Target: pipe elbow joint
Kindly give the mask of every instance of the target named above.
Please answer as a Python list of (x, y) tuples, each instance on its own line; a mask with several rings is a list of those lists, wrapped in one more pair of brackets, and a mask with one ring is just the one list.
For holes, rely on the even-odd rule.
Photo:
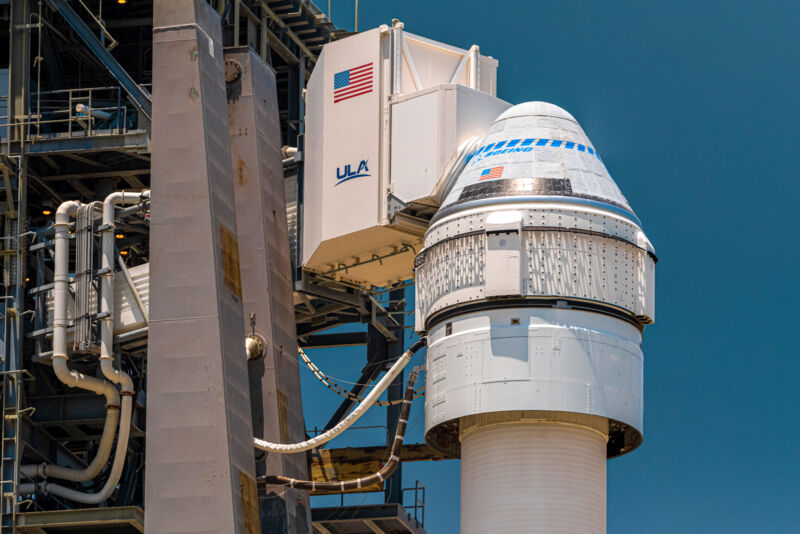
[(51, 358), (55, 375), (61, 382), (71, 387), (76, 387), (79, 381), (77, 374), (70, 370), (67, 365), (68, 356), (66, 354), (54, 353)]
[(55, 221), (55, 225), (60, 225), (69, 224), (71, 218), (75, 213), (80, 205), (80, 202), (76, 201), (67, 201), (60, 204), (56, 212)]

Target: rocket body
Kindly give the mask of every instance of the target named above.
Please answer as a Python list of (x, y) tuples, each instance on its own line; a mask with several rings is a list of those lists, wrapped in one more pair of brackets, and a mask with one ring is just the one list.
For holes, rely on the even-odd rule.
[(538, 101), (514, 106), (500, 116), (462, 168), (425, 235), (425, 247), (416, 260), (417, 329), (428, 334), (426, 413), (426, 441), (434, 448), (462, 458), (462, 533), (486, 532), (489, 524), (503, 532), (605, 533), (605, 460), (634, 450), (642, 441), (643, 374), (642, 331), (654, 318), (654, 251), (637, 217), (611, 177), (594, 146), (573, 117), (559, 107)]

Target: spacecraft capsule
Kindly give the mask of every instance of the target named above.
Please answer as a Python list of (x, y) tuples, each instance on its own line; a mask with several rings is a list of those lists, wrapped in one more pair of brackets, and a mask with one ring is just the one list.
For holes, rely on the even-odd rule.
[[(526, 500), (502, 524), (504, 532), (605, 532), (605, 458), (628, 453), (642, 443), (642, 331), (654, 318), (654, 249), (643, 232), (640, 221), (610, 175), (598, 153), (576, 120), (564, 110), (549, 103), (531, 102), (512, 107), (498, 117), (474, 152), (468, 157), (425, 235), (425, 247), (415, 260), (417, 329), (428, 334), (426, 413), (426, 441), (436, 449), (462, 458), (462, 533), (497, 529), (501, 519), (482, 505), (489, 484), (496, 495), (526, 494)], [(533, 495), (524, 479), (585, 479), (580, 485), (537, 485)], [(584, 510), (582, 519), (573, 510)], [(557, 523), (566, 530), (550, 528)], [(497, 453), (506, 459), (498, 464)]]

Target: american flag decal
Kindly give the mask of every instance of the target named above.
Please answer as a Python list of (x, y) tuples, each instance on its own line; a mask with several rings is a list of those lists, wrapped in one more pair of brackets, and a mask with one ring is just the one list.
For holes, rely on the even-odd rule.
[(372, 92), (373, 78), (373, 62), (369, 63), (334, 74), (334, 104), (344, 100)]
[(480, 181), (488, 179), (500, 178), (502, 175), (504, 169), (503, 165), (499, 167), (494, 167), (485, 169), (481, 172), (479, 180)]

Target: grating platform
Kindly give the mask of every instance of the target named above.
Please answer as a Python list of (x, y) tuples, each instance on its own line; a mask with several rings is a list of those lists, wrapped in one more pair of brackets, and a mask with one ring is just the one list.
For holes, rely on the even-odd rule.
[(398, 504), (378, 504), (372, 505), (312, 509), (313, 534), (426, 534), (421, 524), (408, 513), (405, 508)]
[(144, 513), (141, 508), (133, 506), (94, 508), (21, 513), (17, 515), (17, 527), (16, 532), (20, 534), (115, 534), (139, 534), (144, 532)]

